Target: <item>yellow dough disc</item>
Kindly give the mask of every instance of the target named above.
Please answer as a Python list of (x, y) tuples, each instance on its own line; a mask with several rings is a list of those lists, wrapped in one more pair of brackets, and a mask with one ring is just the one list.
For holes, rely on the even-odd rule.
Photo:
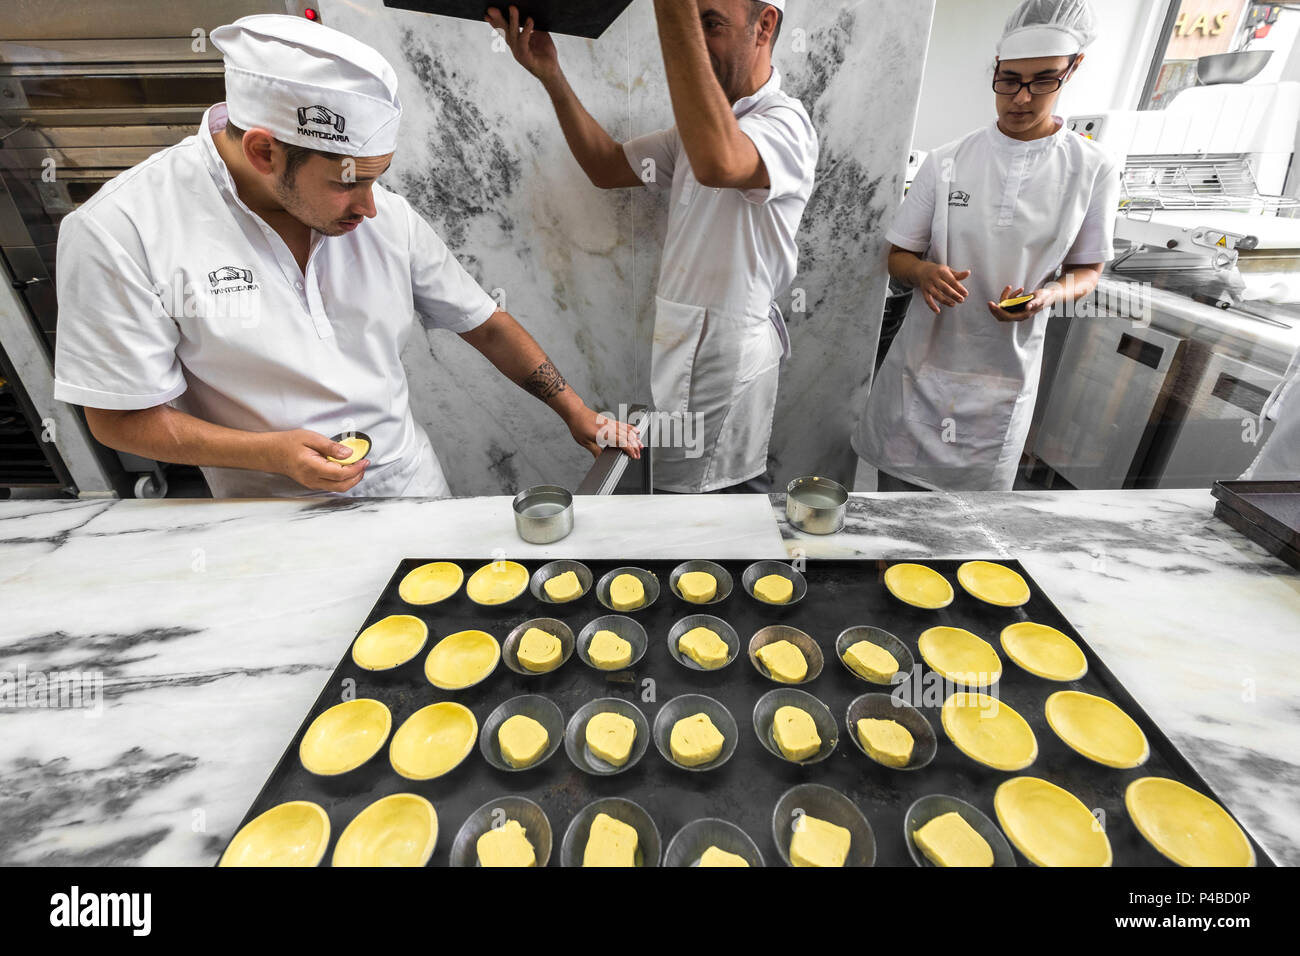
[(785, 640), (779, 640), (760, 647), (755, 655), (768, 672), (773, 680), (784, 683), (800, 683), (806, 678), (808, 671), (807, 660), (800, 648), (792, 642)]
[(903, 563), (893, 565), (885, 571), (884, 582), (888, 590), (897, 598), (905, 603), (924, 609), (938, 609), (948, 606), (954, 598), (954, 591), (951, 585), (942, 575), (930, 568), (919, 564)]
[(519, 640), (517, 647), (517, 658), (520, 665), (527, 671), (533, 673), (545, 673), (559, 666), (563, 658), (563, 646), (558, 637), (537, 627), (528, 627)]
[(299, 753), (302, 764), (309, 772), (324, 776), (333, 776), (347, 772), (361, 766), (381, 749), (391, 729), (392, 716), (387, 706), (378, 700), (363, 698), (341, 703), (329, 708), (312, 721), (300, 742)]
[(467, 595), (474, 602), (483, 605), (499, 605), (510, 601), (522, 594), (529, 582), (529, 573), (525, 567), (515, 562), (502, 560), (493, 562), (478, 569), (470, 578), (466, 586)]
[(313, 867), (319, 864), (324, 855), (330, 836), (330, 821), (323, 808), (310, 801), (292, 801), (272, 807), (241, 828), (225, 850), (219, 862), (219, 867)]
[(713, 600), (717, 592), (717, 580), (712, 574), (702, 571), (684, 572), (678, 579), (677, 584), (678, 592), (684, 600), (693, 603), (707, 603)]
[(1130, 783), (1125, 792), (1125, 805), (1136, 828), (1160, 853), (1181, 866), (1212, 867), (1246, 867), (1256, 865), (1255, 852), (1244, 832), (1232, 817), (1215, 801), (1175, 780), (1158, 777), (1144, 777)]
[(678, 650), (702, 668), (708, 670), (716, 669), (725, 665), (730, 657), (730, 649), (726, 642), (714, 630), (701, 626), (688, 630), (678, 640)]
[(1013, 570), (998, 564), (981, 561), (972, 561), (960, 565), (957, 571), (958, 582), (970, 594), (981, 601), (1003, 607), (1018, 607), (1028, 602), (1031, 596), (1029, 587), (1023, 577)]
[(580, 598), (584, 594), (582, 584), (576, 572), (570, 570), (547, 579), (542, 587), (550, 600), (557, 603), (566, 603)]
[(615, 610), (622, 611), (634, 610), (639, 608), (645, 603), (645, 594), (644, 587), (640, 579), (632, 574), (624, 573), (616, 576), (610, 584), (609, 591), (610, 603)]
[(1119, 769), (1130, 769), (1145, 763), (1150, 753), (1147, 740), (1140, 727), (1123, 710), (1107, 699), (1075, 691), (1060, 691), (1048, 696), (1045, 706), (1045, 714), (1050, 727), (1067, 745), (1085, 757), (1107, 766)]
[(357, 665), (365, 670), (380, 671), (395, 668), (414, 658), (425, 645), (428, 635), (427, 625), (420, 619), (409, 615), (390, 615), (363, 630), (354, 643), (352, 650), (352, 658)]
[(592, 822), (584, 852), (583, 867), (635, 867), (639, 841), (639, 835), (635, 828), (604, 813), (598, 813)]
[(477, 722), (472, 712), (462, 705), (452, 702), (439, 702), (422, 708), (411, 715), (394, 734), (389, 748), (391, 764), (397, 773), (409, 779), (426, 780), (441, 776), (458, 766), (470, 752), (477, 737), (478, 729)]
[(1077, 680), (1086, 674), (1088, 667), (1084, 653), (1070, 637), (1050, 626), (1028, 622), (1020, 622), (1008, 626), (1001, 632), (1000, 641), (1003, 649), (1016, 664), (1033, 675), (1050, 680), (1061, 681)]
[(508, 818), (503, 825), (490, 829), (481, 835), (476, 842), (476, 852), (479, 864), (483, 867), (511, 867), (522, 868), (536, 866), (536, 854), (532, 843), (527, 837), (525, 829), (519, 821)]
[(865, 640), (860, 640), (851, 645), (843, 655), (843, 660), (856, 674), (873, 683), (889, 684), (898, 672), (899, 664), (896, 658), (886, 649)]
[(430, 683), (439, 688), (451, 690), (464, 688), (477, 683), (491, 673), (499, 661), (500, 647), (495, 638), (483, 631), (469, 630), (450, 634), (437, 643), (426, 658), (425, 674)]
[(630, 663), (633, 655), (633, 645), (613, 631), (602, 629), (594, 634), (587, 647), (587, 656), (594, 666), (602, 670), (614, 670), (625, 666)]
[(670, 731), (670, 750), (674, 759), (680, 764), (692, 767), (706, 764), (716, 759), (722, 752), (726, 739), (705, 713), (697, 714), (677, 720)]
[(523, 714), (515, 714), (504, 721), (498, 728), (498, 743), (503, 759), (512, 767), (518, 769), (526, 767), (532, 764), (545, 753), (550, 740), (548, 731), (540, 722)]
[(976, 761), (998, 770), (1017, 771), (1030, 766), (1037, 757), (1038, 745), (1032, 729), (1022, 716), (1004, 702), (981, 693), (955, 693), (946, 700), (941, 709), (941, 720), (944, 730), (957, 748)]
[(352, 450), (350, 455), (343, 459), (329, 457), (330, 461), (343, 465), (351, 465), (361, 460), (369, 452), (370, 444), (366, 439), (354, 436), (342, 439), (337, 443), (348, 447)]
[(948, 812), (932, 819), (912, 833), (913, 840), (928, 860), (939, 867), (992, 867), (995, 860), (993, 851), (986, 840), (957, 812)]
[(987, 687), (999, 681), (1002, 671), (1002, 663), (994, 647), (986, 641), (969, 631), (960, 628), (941, 626), (928, 629), (919, 636), (918, 644), (923, 660), (939, 675), (957, 684), (970, 687)]
[(794, 824), (789, 853), (792, 867), (843, 867), (851, 846), (852, 835), (851, 831), (834, 823), (804, 814), (799, 815)]
[(377, 800), (361, 811), (345, 828), (336, 845), (332, 858), (332, 867), (422, 867), (427, 863), (434, 849), (438, 832), (438, 818), (433, 805), (424, 797), (410, 793), (397, 793)]
[(399, 596), (404, 602), (414, 605), (428, 605), (440, 602), (454, 595), (459, 589), (464, 579), (463, 570), (456, 564), (449, 562), (434, 562), (419, 566), (408, 573), (399, 584)]
[(822, 747), (822, 739), (818, 733), (815, 721), (807, 711), (791, 705), (786, 705), (777, 709), (774, 715), (772, 735), (780, 751), (789, 761), (803, 761), (817, 754)]
[(750, 867), (748, 861), (742, 856), (728, 852), (712, 844), (704, 851), (698, 862), (698, 867)]
[(1038, 866), (1069, 867), (1102, 867), (1112, 865), (1112, 853), (1109, 841), (1099, 822), (1084, 804), (1069, 792), (1043, 779), (1023, 775), (1004, 782), (997, 788), (994, 798), (994, 808), (1000, 826), (1017, 849)]
[(772, 604), (788, 604), (793, 595), (794, 585), (791, 579), (781, 574), (770, 574), (756, 580), (753, 587), (753, 596), (760, 600)]
[(597, 758), (617, 767), (623, 766), (629, 758), (636, 738), (637, 726), (633, 720), (621, 714), (610, 712), (603, 712), (593, 716), (587, 723), (584, 733), (585, 740), (588, 747)]

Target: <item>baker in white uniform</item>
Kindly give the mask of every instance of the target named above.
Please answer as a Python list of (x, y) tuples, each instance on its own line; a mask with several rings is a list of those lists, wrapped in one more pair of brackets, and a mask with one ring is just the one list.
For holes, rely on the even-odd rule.
[[(401, 354), (418, 314), (428, 326), (456, 331), (508, 377), (553, 407), (579, 442), (597, 455), (602, 445), (619, 444), (639, 456), (637, 434), (598, 416), (575, 394), (530, 335), (467, 274), (428, 223), (405, 200), (376, 184), (397, 147), (401, 108), (394, 69), (377, 51), (338, 31), (298, 17), (259, 14), (216, 29), (210, 37), (225, 56), (227, 101), (208, 109), (197, 133), (113, 179), (61, 224), (58, 248), (58, 321), (55, 398), (84, 406), (91, 432), (109, 447), (162, 461), (200, 465), (215, 497), (308, 495), (443, 496), (450, 490), (426, 434), (412, 416)], [(352, 453), (328, 436), (355, 431), (371, 436), (370, 456), (347, 466), (332, 460)]]
[[(999, 46), (994, 80), (997, 122), (929, 153), (888, 233), (890, 275), (915, 289), (908, 314), (871, 390), (854, 435), (854, 450), (881, 473), (881, 490), (1011, 490), (1029, 430), (1039, 383), (1044, 337), (1052, 307), (1091, 294), (1111, 258), (1120, 187), (1120, 162), (1096, 143), (1069, 131), (1053, 112), (1062, 85), (1076, 72), (1095, 33), (1093, 14), (1086, 0), (1023, 0), (1011, 16)], [(1034, 296), (1023, 311), (1008, 312), (998, 304), (1021, 293)]]
[(651, 367), (652, 397), (661, 416), (654, 472), (655, 488), (668, 492), (768, 491), (768, 450), (782, 359), (791, 352), (784, 320), (774, 301), (789, 288), (797, 269), (796, 232), (814, 185), (819, 142), (804, 106), (781, 89), (781, 77), (770, 61), (784, 15), (785, 0), (655, 0), (655, 9), (676, 125), (620, 144), (591, 117), (566, 81), (551, 37), (520, 21), (517, 9), (489, 11), (488, 21), (505, 33), (516, 59), (539, 79), (550, 96), (571, 151), (594, 185), (602, 188), (641, 187), (670, 193), (670, 212), (659, 280)]
[(1287, 375), (1265, 405), (1260, 417), (1277, 423), (1257, 458), (1241, 477), (1245, 480), (1268, 481), (1300, 481), (1300, 350), (1293, 358)]

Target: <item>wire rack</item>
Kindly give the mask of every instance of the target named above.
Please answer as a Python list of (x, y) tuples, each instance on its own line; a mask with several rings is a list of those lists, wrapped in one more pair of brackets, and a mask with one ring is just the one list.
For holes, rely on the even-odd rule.
[(1207, 208), (1262, 213), (1300, 206), (1300, 199), (1261, 194), (1248, 156), (1237, 155), (1200, 157), (1130, 156), (1123, 175), (1121, 207), (1127, 211), (1166, 209), (1170, 210)]

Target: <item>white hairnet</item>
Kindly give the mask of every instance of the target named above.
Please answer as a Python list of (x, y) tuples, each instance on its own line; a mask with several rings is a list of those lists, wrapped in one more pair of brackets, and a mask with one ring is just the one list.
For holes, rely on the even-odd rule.
[(997, 51), (1000, 59), (1006, 60), (1077, 54), (1093, 42), (1097, 35), (1096, 17), (1088, 0), (1022, 0), (1008, 20)]

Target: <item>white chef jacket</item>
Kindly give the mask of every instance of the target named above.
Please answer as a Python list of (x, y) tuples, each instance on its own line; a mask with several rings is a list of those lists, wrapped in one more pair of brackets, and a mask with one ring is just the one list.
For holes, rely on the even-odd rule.
[(944, 490), (1011, 490), (1030, 425), (1037, 393), (1048, 310), (1017, 323), (1001, 323), (988, 312), (987, 301), (999, 301), (1004, 286), (1037, 291), (1056, 275), (1059, 267), (1111, 261), (1120, 187), (1120, 162), (1099, 144), (1067, 130), (1057, 116), (1057, 133), (1026, 143), (1004, 135), (995, 123), (933, 151), (920, 169), (886, 238), (892, 244), (959, 271), (973, 271), (963, 283), (969, 294), (965, 302), (934, 315), (918, 290), (868, 397), (852, 442), (857, 453), (876, 468), (923, 487)]
[[(466, 333), (490, 318), (497, 304), (462, 268), (429, 224), (402, 198), (376, 185), (372, 188), (377, 215), (342, 237), (314, 235), (305, 274), (279, 235), (241, 201), (211, 138), (226, 127), (225, 106), (209, 108), (198, 132), (116, 177), (61, 224), (57, 253), (59, 310), (55, 368), (55, 398), (100, 409), (143, 409), (167, 403), (208, 422), (255, 432), (310, 429), (329, 437), (358, 429), (372, 438), (371, 465), (347, 496), (444, 496), (450, 491), (426, 434), (413, 418), (400, 354), (418, 313), (427, 326)], [(226, 468), (203, 468), (214, 497), (318, 495), (281, 475)]]
[(1293, 357), (1289, 371), (1262, 410), (1261, 418), (1275, 421), (1276, 425), (1257, 458), (1242, 476), (1242, 480), (1273, 481), (1300, 481), (1300, 350)]
[(780, 364), (789, 347), (783, 319), (773, 300), (787, 290), (797, 272), (798, 252), (795, 237), (812, 190), (819, 149), (817, 135), (801, 102), (781, 91), (781, 76), (775, 68), (765, 86), (732, 106), (741, 130), (753, 141), (766, 167), (771, 187), (751, 190), (707, 188), (697, 182), (675, 126), (624, 143), (625, 157), (653, 192), (670, 188), (671, 205), (658, 285), (652, 361), (652, 394), (657, 411), (682, 416), (687, 429), (702, 423), (702, 435), (695, 434), (703, 453), (695, 458), (689, 446), (655, 448), (655, 488), (680, 493), (703, 493), (738, 484), (765, 473)]

